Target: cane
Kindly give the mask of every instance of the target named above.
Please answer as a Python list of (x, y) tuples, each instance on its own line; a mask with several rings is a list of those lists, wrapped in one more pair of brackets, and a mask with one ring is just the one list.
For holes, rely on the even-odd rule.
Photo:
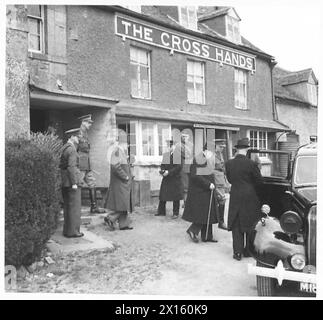
[(209, 206), (208, 215), (207, 224), (206, 235), (206, 239), (207, 241), (209, 227), (210, 215), (212, 202), (214, 189), (212, 189), (211, 192)]

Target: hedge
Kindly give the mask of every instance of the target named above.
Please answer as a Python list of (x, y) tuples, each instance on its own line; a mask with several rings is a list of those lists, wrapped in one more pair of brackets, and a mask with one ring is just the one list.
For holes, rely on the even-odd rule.
[(6, 139), (5, 148), (5, 263), (18, 267), (22, 265), (28, 265), (32, 263), (40, 257), (46, 243), (55, 231), (57, 226), (61, 198), (60, 183), (59, 159), (62, 146), (62, 142), (56, 135), (47, 133), (45, 134), (38, 133), (36, 134), (31, 134), (30, 139), (19, 137)]

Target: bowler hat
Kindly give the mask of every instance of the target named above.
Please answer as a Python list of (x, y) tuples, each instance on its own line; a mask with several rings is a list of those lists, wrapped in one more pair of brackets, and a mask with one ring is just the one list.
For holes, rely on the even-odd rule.
[(83, 121), (87, 121), (91, 123), (93, 123), (93, 120), (91, 119), (92, 115), (90, 114), (86, 114), (88, 115), (84, 115), (78, 118), (81, 122)]
[(240, 138), (235, 146), (236, 150), (237, 149), (249, 148), (250, 146), (249, 138), (242, 138), (241, 140)]

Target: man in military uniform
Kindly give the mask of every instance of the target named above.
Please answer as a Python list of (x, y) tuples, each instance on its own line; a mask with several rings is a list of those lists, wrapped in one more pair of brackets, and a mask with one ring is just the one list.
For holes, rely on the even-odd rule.
[(64, 204), (63, 210), (64, 212), (64, 220), (63, 235), (70, 238), (75, 237), (82, 237), (83, 233), (80, 232), (81, 218), (81, 191), (80, 187), (81, 183), (79, 165), (79, 157), (77, 151), (77, 147), (79, 142), (78, 137), (80, 130), (79, 128), (75, 129), (72, 129), (65, 132), (68, 138), (68, 142), (64, 145), (60, 161), (60, 165), (62, 181), (62, 193)]
[(228, 229), (224, 221), (224, 217), (225, 201), (226, 199), (225, 194), (228, 187), (228, 183), (225, 174), (225, 164), (223, 156), (223, 151), (226, 146), (225, 139), (214, 139), (215, 146), (214, 163), (214, 167), (215, 187), (216, 185), (215, 192), (218, 201), (218, 205), (219, 219), (218, 227), (222, 229)]
[(93, 121), (91, 118), (91, 114), (87, 114), (78, 118), (81, 122), (79, 140), (79, 145), (78, 150), (80, 161), (80, 168), (82, 176), (82, 187), (88, 187), (89, 191), (91, 206), (90, 213), (105, 213), (106, 210), (97, 206), (96, 191), (96, 182), (93, 171), (90, 164), (90, 145), (89, 141), (88, 132), (92, 125)]

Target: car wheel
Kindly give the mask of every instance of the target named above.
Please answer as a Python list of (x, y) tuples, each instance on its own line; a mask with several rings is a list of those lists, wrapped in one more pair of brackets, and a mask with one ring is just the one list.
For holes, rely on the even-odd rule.
[[(277, 280), (273, 278), (260, 276), (257, 276), (257, 288), (258, 296), (274, 296), (276, 291), (277, 284)], [(263, 267), (267, 267), (265, 265), (259, 262), (257, 262), (257, 266)]]

